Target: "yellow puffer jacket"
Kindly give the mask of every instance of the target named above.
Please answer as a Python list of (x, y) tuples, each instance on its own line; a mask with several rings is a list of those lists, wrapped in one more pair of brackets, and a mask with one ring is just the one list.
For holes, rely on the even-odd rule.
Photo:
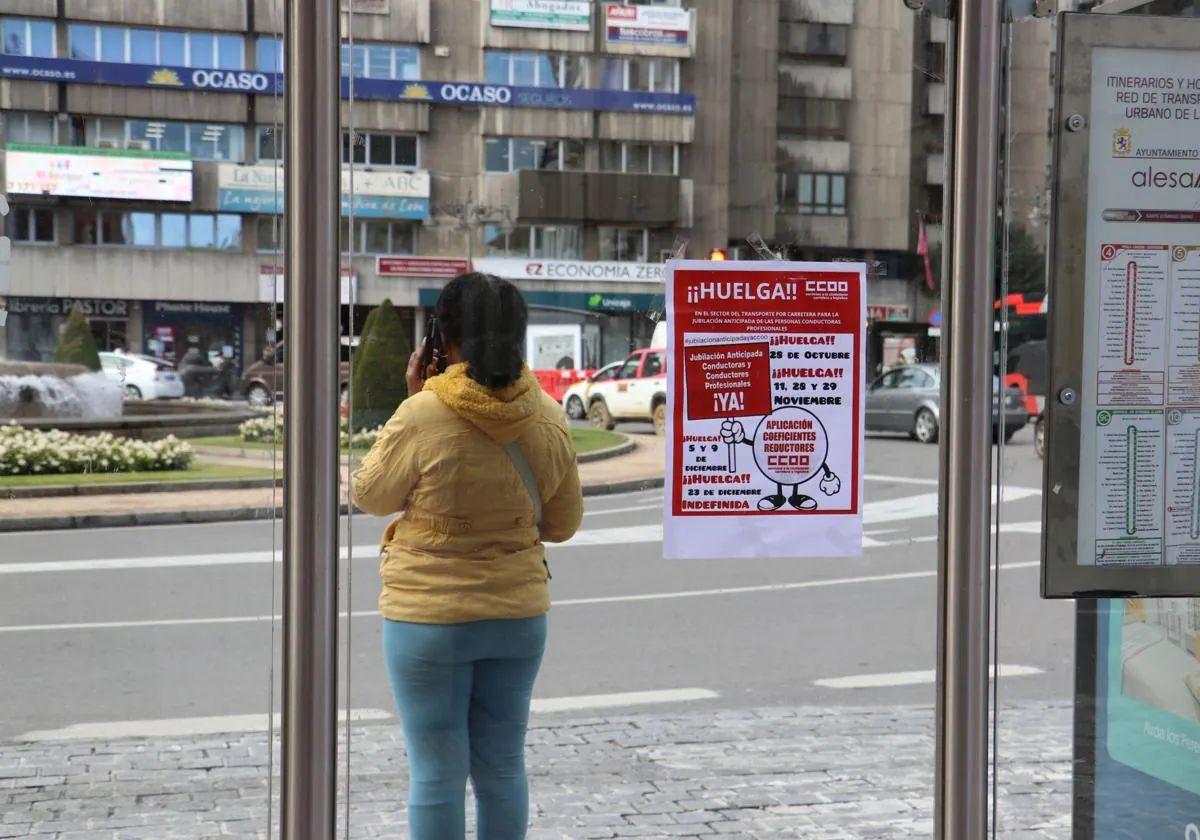
[[(544, 614), (549, 608), (544, 542), (567, 541), (578, 529), (582, 515), (582, 497), (575, 453), (560, 406), (544, 393), (528, 368), (517, 383), (505, 389), (488, 389), (468, 377), (461, 363), (428, 380), (423, 391), (409, 397), (399, 407), (355, 475), (354, 501), (362, 510), (375, 515), (401, 514), (386, 530), (382, 546), (380, 611), (386, 619), (421, 623), (446, 624), (497, 618), (526, 618)], [(540, 534), (529, 492), (503, 446), (517, 440), (539, 487), (543, 503)]]

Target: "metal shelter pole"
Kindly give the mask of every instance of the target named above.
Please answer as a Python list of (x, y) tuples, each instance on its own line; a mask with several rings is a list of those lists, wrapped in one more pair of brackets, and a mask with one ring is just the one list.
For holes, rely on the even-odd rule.
[(990, 478), (991, 473), (994, 238), (996, 229), (1001, 27), (1002, 0), (959, 0), (955, 12), (952, 98), (953, 108), (950, 185), (949, 275), (943, 289), (942, 432), (939, 539), (937, 743), (934, 836), (940, 840), (983, 840), (987, 830)]
[(284, 512), (281, 838), (285, 840), (334, 840), (336, 815), (338, 475), (338, 340), (339, 336), (338, 227), (340, 210), (339, 119), (340, 75), (338, 4), (332, 0), (285, 0), (285, 226), (286, 230)]

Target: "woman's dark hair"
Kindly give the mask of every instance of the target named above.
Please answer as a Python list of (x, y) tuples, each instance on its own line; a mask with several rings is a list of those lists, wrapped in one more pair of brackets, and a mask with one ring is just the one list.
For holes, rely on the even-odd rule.
[(444, 287), (435, 307), (443, 343), (457, 345), (467, 366), (467, 376), (486, 387), (499, 388), (511, 385), (520, 378), (524, 366), (523, 353), (528, 315), (526, 304), (519, 290), (511, 283), (495, 276), (474, 272), (457, 276)]

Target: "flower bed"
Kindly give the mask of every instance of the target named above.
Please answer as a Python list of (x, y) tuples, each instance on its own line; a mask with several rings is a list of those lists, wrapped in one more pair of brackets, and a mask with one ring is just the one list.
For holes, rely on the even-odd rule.
[(181, 470), (189, 467), (194, 454), (191, 446), (171, 436), (156, 442), (118, 438), (106, 433), (93, 436), (78, 435), (56, 430), (32, 430), (16, 425), (0, 426), (0, 476)]
[[(277, 413), (273, 420), (270, 416), (255, 418), (246, 421), (239, 426), (239, 435), (244, 442), (266, 443), (276, 442), (282, 443), (283, 423), (282, 416)], [(340, 421), (340, 447), (368, 448), (373, 446), (383, 427), (356, 432), (351, 439), (348, 420), (343, 417)]]

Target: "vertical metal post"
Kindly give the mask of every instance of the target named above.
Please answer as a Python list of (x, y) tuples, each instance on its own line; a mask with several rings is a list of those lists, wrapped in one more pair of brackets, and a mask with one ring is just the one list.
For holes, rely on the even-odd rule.
[(285, 840), (331, 840), (335, 837), (337, 704), (338, 410), (338, 339), (339, 335), (338, 228), (340, 210), (339, 117), (340, 77), (338, 4), (332, 0), (285, 0), (285, 188), (286, 266), (284, 518), (281, 837)]
[(1001, 0), (959, 0), (955, 16), (952, 142), (950, 181), (952, 188), (948, 263), (951, 271), (942, 291), (945, 317), (942, 392), (941, 515), (939, 525), (939, 568), (937, 742), (934, 836), (940, 840), (982, 840), (987, 830), (990, 491), (992, 424), (993, 263), (996, 222), (1000, 71)]

